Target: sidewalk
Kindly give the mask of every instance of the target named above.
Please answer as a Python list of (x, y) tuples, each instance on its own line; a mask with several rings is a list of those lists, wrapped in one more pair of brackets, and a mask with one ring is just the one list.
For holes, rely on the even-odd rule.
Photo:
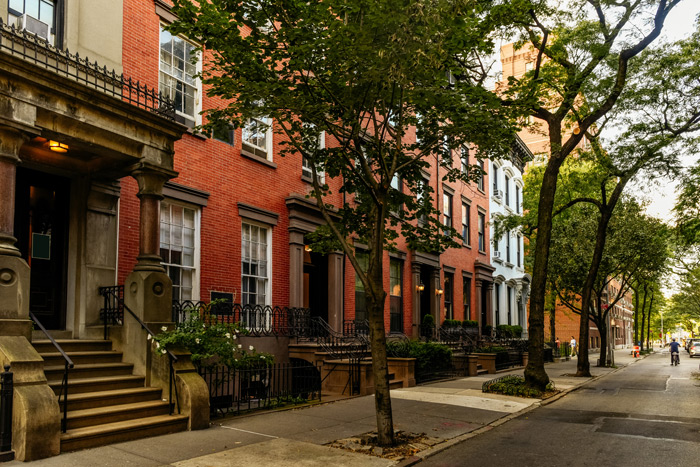
[[(243, 465), (250, 467), (277, 465), (292, 466), (395, 466), (395, 461), (323, 446), (332, 441), (373, 431), (376, 427), (373, 396), (365, 396), (299, 409), (212, 420), (211, 428), (199, 431), (178, 433), (70, 453), (30, 463), (11, 462), (4, 465), (14, 467), (28, 465), (40, 467), (135, 466), (218, 467)], [(482, 382), (508, 374), (522, 374), (523, 369), (491, 375), (458, 379), (391, 391), (395, 430), (423, 433), (441, 442), (417, 455), (423, 457), (489, 429), (540, 405), (540, 400), (481, 393)], [(586, 383), (591, 379), (573, 378), (577, 364), (575, 360), (545, 365), (547, 373), (558, 389), (566, 393)], [(618, 350), (615, 354), (616, 365), (622, 367), (634, 362), (629, 350)], [(606, 375), (616, 369), (591, 367), (594, 378)], [(407, 465), (420, 459), (414, 458), (401, 464)], [(590, 354), (591, 361), (595, 363), (598, 355)]]

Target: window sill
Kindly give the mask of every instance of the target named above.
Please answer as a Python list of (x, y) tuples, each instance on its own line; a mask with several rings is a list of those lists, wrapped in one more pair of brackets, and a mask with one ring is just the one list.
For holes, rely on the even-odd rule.
[[(303, 173), (302, 172), (301, 179), (302, 181), (311, 184), (313, 184), (312, 176), (307, 175)], [(325, 184), (325, 179), (318, 176), (317, 177), (318, 182), (321, 186)]]
[(242, 150), (241, 153), (242, 156), (266, 166), (275, 169), (277, 168), (277, 164), (261, 157), (248, 153)]
[(505, 266), (512, 269), (513, 267), (514, 269), (514, 264), (507, 261), (505, 262)]
[(493, 262), (501, 264), (503, 264), (503, 260), (499, 258), (494, 257), (493, 260)]
[(463, 242), (462, 243), (462, 247), (470, 249), (472, 249), (472, 248), (471, 244)]

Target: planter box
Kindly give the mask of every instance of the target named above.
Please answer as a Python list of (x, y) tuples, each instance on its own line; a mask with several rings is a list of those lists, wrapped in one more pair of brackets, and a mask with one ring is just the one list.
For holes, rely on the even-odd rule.
[[(323, 385), (323, 393), (351, 395), (351, 389), (348, 383), (351, 370), (350, 363), (346, 360), (325, 360), (323, 363), (322, 373)], [(415, 374), (415, 358), (388, 358), (388, 372), (394, 376), (391, 382), (392, 388), (401, 387), (412, 387), (416, 385)], [(371, 360), (363, 360), (359, 366), (359, 380), (360, 388), (359, 395), (369, 395), (374, 393), (374, 383)]]

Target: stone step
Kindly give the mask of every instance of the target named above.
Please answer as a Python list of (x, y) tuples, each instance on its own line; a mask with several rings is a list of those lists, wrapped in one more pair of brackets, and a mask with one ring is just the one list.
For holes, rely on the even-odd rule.
[(158, 416), (108, 423), (70, 430), (61, 435), (61, 451), (66, 452), (131, 440), (171, 433), (187, 430), (188, 417), (183, 415), (160, 415)]
[[(103, 391), (117, 389), (122, 389), (140, 387), (144, 387), (144, 377), (133, 375), (122, 375), (120, 376), (85, 378), (69, 378), (68, 385), (68, 395), (74, 394)], [(49, 386), (53, 389), (55, 394), (60, 394), (62, 381), (58, 380), (49, 382)]]
[(117, 389), (104, 391), (68, 394), (68, 411), (75, 411), (112, 405), (118, 405), (142, 402), (152, 400), (160, 400), (162, 392), (160, 388), (144, 387), (133, 387), (135, 388)]
[[(57, 339), (56, 341), (66, 353), (71, 352), (105, 351), (112, 350), (112, 343), (108, 340), (89, 340), (67, 339)], [(50, 340), (37, 340), (32, 342), (32, 344), (39, 354), (57, 352), (56, 348)]]
[[(122, 375), (132, 375), (134, 365), (120, 362), (115, 363), (94, 363), (76, 364), (73, 369), (69, 369), (69, 383), (71, 379), (80, 379), (117, 376)], [(57, 381), (61, 381), (64, 375), (65, 368), (62, 364), (61, 366), (45, 366), (44, 371), (49, 382)]]
[(169, 414), (169, 402), (156, 399), (154, 400), (116, 405), (69, 411), (67, 415), (67, 424), (68, 430), (87, 427), (87, 426), (100, 425), (122, 421), (142, 418), (146, 418)]
[[(76, 365), (90, 363), (115, 363), (122, 362), (123, 354), (120, 352), (109, 350), (111, 351), (95, 351), (73, 352), (67, 352), (67, 354)], [(50, 353), (44, 353), (40, 354), (45, 362), (45, 366), (63, 366), (65, 361), (63, 356), (57, 352), (52, 352)]]

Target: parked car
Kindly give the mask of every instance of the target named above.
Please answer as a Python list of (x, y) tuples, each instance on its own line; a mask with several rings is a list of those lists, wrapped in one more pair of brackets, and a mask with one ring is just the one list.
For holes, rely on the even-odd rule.
[(700, 355), (700, 339), (693, 339), (693, 340), (689, 348), (689, 356), (692, 357), (697, 356), (695, 355)]
[(686, 351), (690, 352), (690, 348), (693, 343), (696, 342), (700, 342), (700, 338), (687, 338), (685, 342), (685, 347)]

